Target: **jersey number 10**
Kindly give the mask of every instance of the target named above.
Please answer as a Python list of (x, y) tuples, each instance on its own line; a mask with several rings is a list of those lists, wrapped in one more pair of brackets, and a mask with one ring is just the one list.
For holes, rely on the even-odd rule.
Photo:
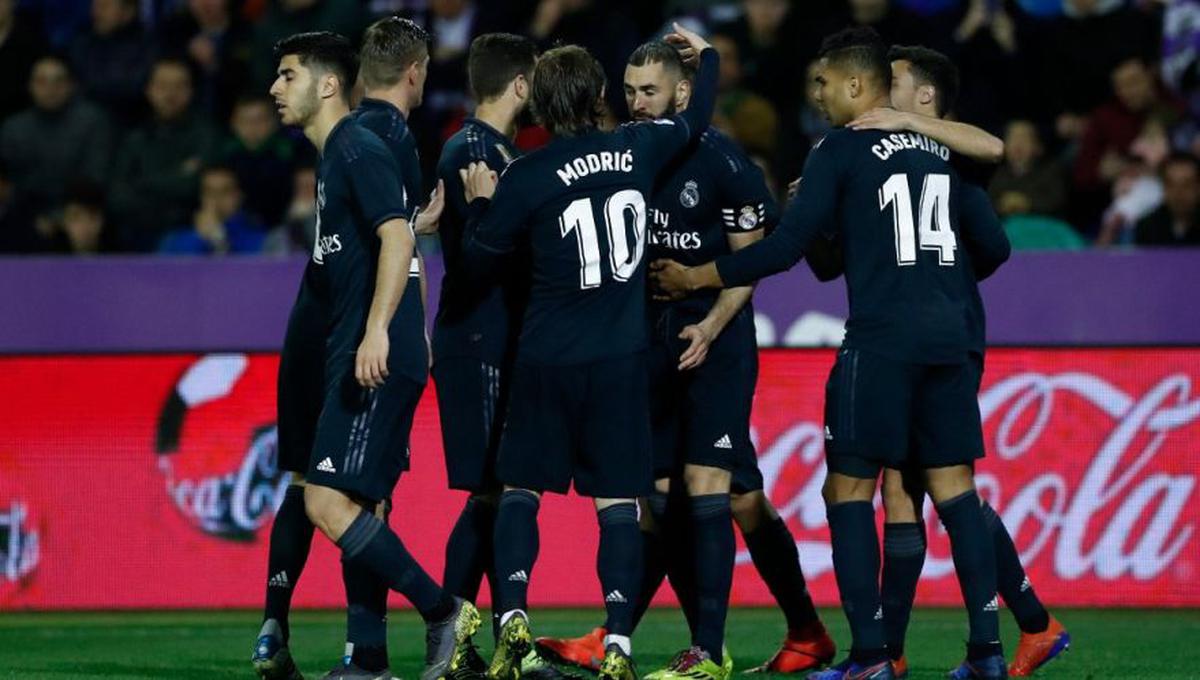
[[(921, 250), (937, 250), (940, 265), (951, 266), (955, 263), (956, 237), (951, 227), (949, 197), (951, 184), (949, 174), (929, 174), (924, 177), (919, 206), (919, 244)], [(915, 264), (917, 259), (918, 228), (914, 224), (911, 194), (907, 174), (894, 174), (880, 187), (879, 196), (881, 212), (891, 206), (894, 220), (896, 257), (898, 266), (908, 266)]]
[[(624, 283), (632, 277), (643, 257), (645, 244), (646, 220), (646, 209), (643, 195), (637, 190), (627, 189), (616, 192), (605, 201), (604, 214), (609, 245), (609, 257), (613, 279)], [(599, 287), (602, 281), (600, 249), (597, 226), (594, 216), (591, 198), (581, 198), (570, 203), (560, 216), (560, 231), (563, 238), (575, 231), (577, 237), (580, 266), (580, 288), (585, 289)], [(627, 217), (633, 217), (633, 244), (630, 243), (630, 232), (627, 228)]]

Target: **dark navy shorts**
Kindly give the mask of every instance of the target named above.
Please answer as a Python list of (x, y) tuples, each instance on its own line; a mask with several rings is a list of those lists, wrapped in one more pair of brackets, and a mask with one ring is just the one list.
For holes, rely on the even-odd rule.
[(931, 468), (973, 463), (984, 455), (982, 429), (977, 397), (981, 364), (975, 361), (941, 365), (909, 363), (854, 349), (841, 349), (827, 382), (825, 412), (827, 466), (830, 471), (865, 479), (877, 477), (882, 467), (901, 468), (911, 467)]
[(762, 489), (763, 483), (750, 433), (750, 420), (758, 372), (758, 359), (752, 311), (744, 309), (728, 325), (711, 345), (705, 362), (697, 368), (678, 371), (679, 358), (689, 344), (677, 336), (686, 325), (700, 320), (694, 316), (670, 310), (662, 312), (655, 321), (649, 358), (650, 371), (651, 419), (654, 441), (656, 478), (677, 477), (685, 464), (722, 468), (733, 473), (732, 492), (739, 493)]
[(281, 352), (277, 386), (278, 463), (280, 470), (304, 474), (308, 469), (324, 397), (324, 378), (326, 351), (327, 317), (324, 307), (305, 292), (303, 286), (289, 317), (283, 348)]
[(501, 487), (495, 475), (496, 455), (503, 426), (503, 416), (506, 412), (507, 389), (511, 371), (474, 357), (448, 357), (436, 360), (432, 370), (436, 387), (447, 476), (450, 488), (485, 494)]
[(497, 471), (500, 481), (509, 486), (533, 490), (566, 493), (573, 483), (577, 494), (595, 498), (631, 498), (645, 496), (652, 490), (653, 479), (646, 356), (639, 354), (572, 366), (541, 366), (517, 363), (514, 367), (508, 411), (498, 457)]
[(371, 389), (361, 388), (354, 376), (354, 362), (342, 360), (326, 370), (328, 381), (316, 430), (315, 441), (306, 474), (308, 483), (338, 489), (358, 499), (377, 502), (390, 496), (401, 474), (409, 466), (409, 439), (415, 412), (425, 386), (392, 370), (382, 387)]

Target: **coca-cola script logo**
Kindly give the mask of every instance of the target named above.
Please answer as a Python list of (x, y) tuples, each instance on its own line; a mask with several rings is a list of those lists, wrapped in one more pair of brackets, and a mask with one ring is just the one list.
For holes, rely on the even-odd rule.
[(28, 503), (16, 498), (0, 502), (0, 603), (29, 582), (40, 561), (39, 532), (36, 527)]
[[(1195, 529), (1198, 518), (1196, 457), (1200, 450), (1200, 399), (1193, 392), (1193, 374), (1162, 369), (1146, 388), (1135, 394), (1095, 372), (1003, 371), (1000, 378), (979, 394), (989, 456), (980, 466), (977, 483), (982, 495), (997, 509), (1020, 548), (1024, 564), (1041, 564), (1044, 572), (1061, 581), (1098, 581), (1148, 582), (1159, 578), (1190, 584), (1196, 567)], [(832, 569), (821, 488), (824, 481), (823, 434), (819, 422), (794, 421), (759, 451), (766, 491), (795, 532), (805, 572), (813, 578)], [(953, 576), (953, 563), (931, 504), (925, 506), (931, 535), (931, 550), (922, 576), (927, 579)], [(1126, 375), (1131, 370), (1115, 359), (1103, 374)], [(738, 563), (750, 561), (743, 550)]]
[(273, 376), (252, 374), (264, 367), (239, 354), (214, 354), (203, 357), (187, 368), (164, 402), (159, 417), (156, 441), (158, 465), (165, 479), (167, 491), (175, 507), (197, 528), (209, 534), (232, 540), (250, 540), (281, 501), (288, 482), (277, 466), (277, 435), (271, 390), (274, 384)]

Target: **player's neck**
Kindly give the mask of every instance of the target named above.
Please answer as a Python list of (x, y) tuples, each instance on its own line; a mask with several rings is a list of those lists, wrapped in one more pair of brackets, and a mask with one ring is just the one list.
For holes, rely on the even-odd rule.
[(390, 88), (368, 89), (364, 92), (365, 97), (386, 102), (391, 104), (397, 108), (406, 119), (408, 118), (412, 108), (411, 103), (412, 99), (404, 86), (399, 84)]
[(510, 139), (514, 137), (516, 129), (517, 108), (501, 99), (497, 99), (478, 104), (474, 113), (474, 117), (490, 126)]
[(331, 102), (322, 107), (304, 129), (305, 136), (310, 140), (319, 153), (323, 153), (324, 147), (329, 135), (339, 122), (349, 114), (349, 107), (340, 101)]
[(891, 108), (890, 94), (885, 93), (869, 98), (863, 101), (861, 105), (853, 112), (855, 118), (864, 114), (877, 108)]

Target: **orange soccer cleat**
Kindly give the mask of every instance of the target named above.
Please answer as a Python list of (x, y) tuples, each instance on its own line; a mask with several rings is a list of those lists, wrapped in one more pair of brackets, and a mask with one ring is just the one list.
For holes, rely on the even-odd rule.
[(901, 656), (899, 659), (892, 661), (893, 673), (896, 679), (897, 680), (905, 680), (908, 676), (908, 664), (905, 656)]
[(603, 641), (608, 631), (601, 626), (580, 637), (568, 639), (560, 639), (544, 637), (538, 638), (534, 644), (547, 656), (552, 660), (576, 666), (598, 672), (606, 652)]
[(1017, 649), (1009, 668), (1009, 675), (1013, 677), (1024, 677), (1032, 675), (1036, 670), (1068, 649), (1071, 641), (1070, 635), (1056, 618), (1050, 615), (1048, 628), (1041, 633), (1021, 634)]
[(836, 653), (836, 645), (820, 622), (816, 622), (802, 629), (789, 631), (779, 651), (765, 663), (746, 672), (749, 673), (796, 673), (818, 669), (832, 661)]

